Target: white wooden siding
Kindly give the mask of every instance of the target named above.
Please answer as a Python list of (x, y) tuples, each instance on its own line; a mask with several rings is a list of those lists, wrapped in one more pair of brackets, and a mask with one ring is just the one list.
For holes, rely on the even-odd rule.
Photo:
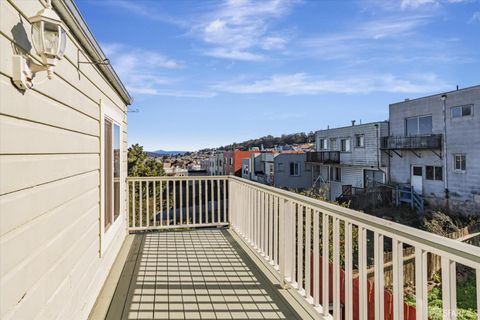
[[(78, 64), (78, 60), (90, 61), (77, 40), (69, 31), (65, 56), (56, 66), (54, 79), (45, 81), (24, 93), (16, 89), (10, 82), (13, 68), (11, 59), (15, 47), (28, 48), (28, 43), (19, 43), (14, 39), (13, 28), (23, 25), (26, 36), (30, 38), (30, 26), (27, 18), (37, 13), (42, 7), (38, 0), (24, 1), (0, 0), (0, 119), (0, 263), (0, 319), (85, 319), (93, 305), (126, 234), (124, 216), (119, 217), (121, 225), (106, 253), (100, 257), (99, 224), (100, 204), (100, 99), (115, 108), (123, 120), (123, 152), (122, 173), (126, 177), (126, 160), (127, 132), (126, 107), (120, 96), (94, 65)], [(32, 47), (29, 53), (39, 61)], [(45, 74), (39, 73), (37, 80), (43, 79)]]

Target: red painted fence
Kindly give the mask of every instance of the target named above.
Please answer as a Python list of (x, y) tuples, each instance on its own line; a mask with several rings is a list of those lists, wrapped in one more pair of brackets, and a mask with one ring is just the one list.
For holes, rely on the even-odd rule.
[[(374, 281), (367, 280), (367, 291), (363, 294), (367, 294), (368, 310), (368, 320), (374, 320), (375, 304), (375, 292)], [(353, 309), (353, 320), (359, 320), (359, 279), (355, 277), (352, 281)], [(385, 307), (384, 312), (384, 320), (393, 320), (393, 296), (389, 291), (385, 290), (384, 293), (384, 303)], [(340, 298), (341, 304), (345, 305), (345, 272), (342, 268), (340, 271)], [(416, 309), (404, 303), (404, 320), (416, 320)], [(329, 302), (333, 301), (333, 263), (329, 262)], [(319, 270), (319, 276), (320, 294), (319, 301), (322, 301), (322, 291), (321, 289), (323, 284), (322, 273), (323, 264), (322, 263), (322, 257), (320, 257)], [(313, 259), (311, 259), (311, 277), (313, 280)], [(311, 285), (311, 292), (313, 292), (313, 282)]]

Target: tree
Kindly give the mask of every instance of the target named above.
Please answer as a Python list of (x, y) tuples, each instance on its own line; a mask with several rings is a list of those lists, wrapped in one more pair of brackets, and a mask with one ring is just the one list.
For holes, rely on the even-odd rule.
[(148, 158), (147, 154), (139, 144), (134, 144), (128, 148), (128, 176), (135, 177), (163, 176), (165, 175), (162, 163), (158, 162), (154, 159)]

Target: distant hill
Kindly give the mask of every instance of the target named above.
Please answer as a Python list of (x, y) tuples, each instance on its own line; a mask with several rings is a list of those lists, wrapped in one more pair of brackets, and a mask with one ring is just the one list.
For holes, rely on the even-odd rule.
[[(286, 134), (279, 136), (275, 137), (271, 135), (266, 136), (241, 142), (219, 147), (218, 149), (223, 150), (232, 150), (234, 149), (247, 150), (252, 147), (260, 147), (263, 145), (264, 148), (272, 148), (276, 146), (292, 145), (295, 144), (311, 143), (315, 142), (315, 135), (313, 131), (308, 133), (302, 133)], [(214, 149), (203, 149), (199, 152), (206, 152)]]
[(161, 150), (158, 150), (149, 152), (146, 153), (152, 156), (168, 156), (179, 155), (183, 155), (189, 152), (187, 151), (171, 151)]

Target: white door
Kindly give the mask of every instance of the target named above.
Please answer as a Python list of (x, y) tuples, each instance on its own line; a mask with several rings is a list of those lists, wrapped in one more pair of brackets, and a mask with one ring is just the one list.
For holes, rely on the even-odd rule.
[(423, 193), (423, 167), (421, 166), (412, 166), (411, 173), (411, 184), (415, 192), (421, 194)]

